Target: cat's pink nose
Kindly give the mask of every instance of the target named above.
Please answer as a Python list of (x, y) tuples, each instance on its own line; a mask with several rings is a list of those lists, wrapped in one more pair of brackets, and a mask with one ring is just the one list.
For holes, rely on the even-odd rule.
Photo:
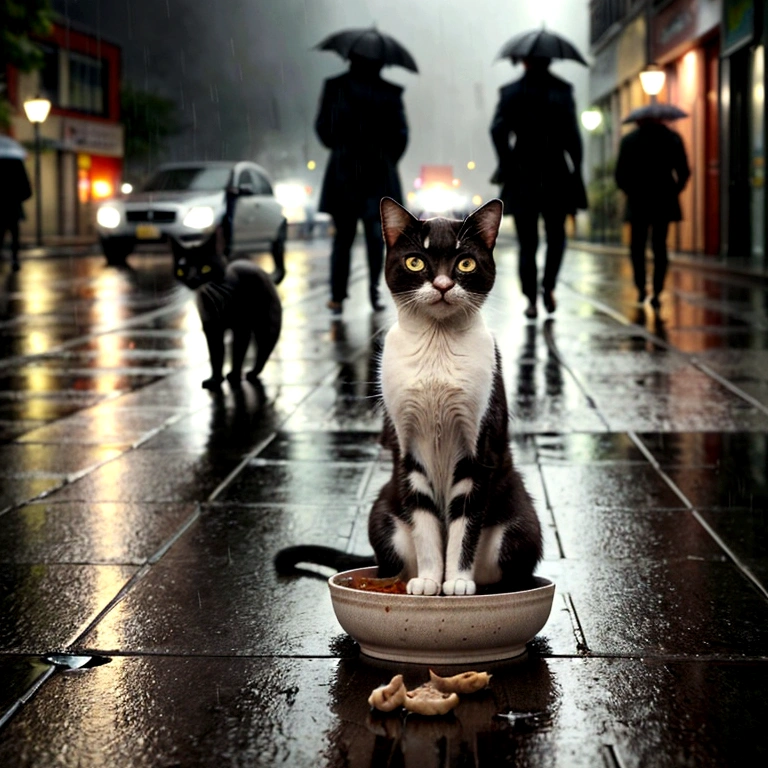
[(455, 282), (449, 277), (445, 275), (437, 275), (432, 282), (433, 286), (444, 294), (454, 286)]

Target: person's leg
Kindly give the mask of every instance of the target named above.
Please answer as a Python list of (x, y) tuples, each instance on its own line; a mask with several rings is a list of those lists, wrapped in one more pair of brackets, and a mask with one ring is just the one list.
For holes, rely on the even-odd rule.
[(356, 216), (340, 215), (333, 216), (335, 232), (331, 256), (331, 302), (329, 306), (333, 309), (340, 309), (343, 301), (347, 296), (347, 288), (350, 270), (351, 248), (355, 238), (357, 226), (357, 220)]
[(630, 254), (633, 271), (634, 282), (638, 292), (638, 299), (641, 303), (645, 301), (646, 293), (646, 247), (648, 235), (648, 223), (645, 219), (635, 218), (630, 221), (631, 232), (630, 245)]
[(661, 220), (652, 222), (651, 237), (652, 250), (654, 258), (653, 287), (653, 295), (651, 303), (654, 308), (659, 308), (660, 304), (660, 295), (664, 287), (668, 264), (668, 256), (666, 243), (669, 225), (669, 222)]
[(369, 297), (372, 308), (376, 311), (384, 308), (379, 299), (379, 284), (382, 272), (384, 245), (380, 217), (369, 218), (364, 221), (364, 226), (369, 273)]
[(20, 246), (19, 231), (19, 219), (15, 219), (8, 223), (11, 236), (11, 243), (12, 265), (14, 270), (18, 270), (20, 268), (19, 255)]
[(537, 273), (536, 256), (538, 248), (538, 212), (522, 212), (514, 215), (515, 224), (519, 245), (519, 257), (518, 270), (522, 293), (526, 296), (529, 302), (529, 306), (525, 314), (530, 317), (536, 317), (537, 281)]
[(565, 221), (566, 215), (564, 211), (545, 211), (543, 215), (547, 242), (546, 251), (545, 269), (542, 284), (542, 290), (545, 307), (550, 312), (554, 312), (556, 306), (553, 293), (555, 288), (564, 253), (566, 237), (565, 232)]

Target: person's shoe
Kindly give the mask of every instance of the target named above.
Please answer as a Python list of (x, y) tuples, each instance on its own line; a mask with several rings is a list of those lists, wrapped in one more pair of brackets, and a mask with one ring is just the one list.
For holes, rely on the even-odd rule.
[(545, 290), (542, 292), (543, 296), (543, 302), (546, 309), (549, 314), (554, 313), (556, 309), (556, 302), (552, 290)]
[(531, 319), (535, 319), (537, 316), (537, 310), (535, 302), (530, 302), (524, 313), (527, 318)]
[(20, 262), (17, 260), (13, 260), (12, 265), (12, 270), (15, 272), (20, 270)]
[(329, 300), (326, 305), (328, 309), (330, 309), (333, 315), (342, 315), (342, 303), (331, 300)]

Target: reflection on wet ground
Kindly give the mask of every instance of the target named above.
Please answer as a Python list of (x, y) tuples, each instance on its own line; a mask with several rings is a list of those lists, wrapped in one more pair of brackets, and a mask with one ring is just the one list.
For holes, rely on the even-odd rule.
[[(368, 506), (389, 474), (389, 457), (379, 448), (376, 374), (382, 338), (395, 313), (369, 313), (363, 252), (357, 252), (350, 299), (340, 319), (327, 314), (328, 242), (291, 242), (286, 280), (278, 288), (285, 307), (282, 337), (258, 384), (214, 395), (199, 387), (208, 370), (207, 349), (190, 291), (175, 284), (166, 253), (135, 254), (129, 270), (109, 270), (98, 256), (26, 259), (19, 273), (0, 265), (0, 671), (0, 765), (31, 766), (104, 764), (127, 765), (463, 766), (730, 765), (738, 750), (748, 764), (764, 763), (768, 640), (768, 567), (765, 560), (768, 493), (768, 330), (765, 282), (730, 273), (673, 266), (660, 313), (636, 306), (628, 257), (572, 249), (565, 260), (555, 316), (525, 322), (512, 244), (502, 241), (497, 251), (498, 279), (484, 313), (501, 347), (512, 421), (512, 452), (541, 513), (546, 553), (539, 571), (558, 585), (550, 620), (522, 658), (485, 666), (494, 675), (490, 689), (461, 703), (451, 716), (435, 720), (373, 715), (366, 704), (369, 691), (401, 670), (410, 686), (424, 682), (425, 669), (365, 659), (336, 622), (323, 579), (279, 577), (270, 565), (275, 551), (296, 542), (324, 544), (367, 555)], [(71, 670), (44, 660), (55, 652), (110, 659)]]

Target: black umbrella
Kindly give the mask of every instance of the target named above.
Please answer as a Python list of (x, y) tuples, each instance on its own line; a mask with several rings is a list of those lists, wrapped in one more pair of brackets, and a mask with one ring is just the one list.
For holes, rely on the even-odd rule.
[(679, 108), (671, 104), (665, 103), (653, 102), (649, 104), (631, 111), (622, 121), (622, 123), (628, 123), (635, 122), (646, 119), (672, 121), (687, 117), (689, 115)]
[(564, 37), (541, 28), (524, 32), (513, 37), (504, 45), (498, 55), (498, 59), (511, 58), (514, 64), (519, 60), (529, 58), (565, 59), (574, 60), (588, 67), (586, 61), (576, 47)]
[(348, 29), (340, 31), (331, 35), (314, 47), (318, 50), (327, 50), (337, 52), (343, 59), (348, 59), (352, 56), (358, 56), (381, 64), (385, 66), (400, 66), (414, 72), (418, 72), (416, 62), (408, 51), (394, 38), (372, 27)]

